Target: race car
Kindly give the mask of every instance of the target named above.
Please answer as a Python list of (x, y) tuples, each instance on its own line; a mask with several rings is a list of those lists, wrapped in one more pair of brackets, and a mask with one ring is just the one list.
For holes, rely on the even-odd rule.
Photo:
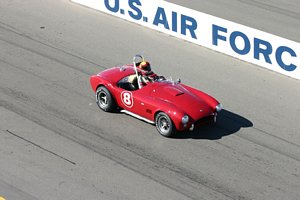
[(201, 91), (181, 83), (180, 78), (176, 81), (166, 79), (162, 76), (155, 75), (151, 80), (146, 83), (142, 81), (143, 72), (138, 66), (145, 61), (144, 57), (140, 55), (136, 55), (133, 59), (133, 64), (129, 64), (118, 67), (110, 68), (90, 77), (90, 83), (96, 97), (96, 102), (100, 109), (107, 112), (122, 112), (133, 116), (156, 126), (157, 131), (163, 136), (167, 137), (171, 137), (177, 132), (188, 130), (193, 130), (195, 126), (210, 123), (215, 123), (217, 118), (217, 113), (222, 110), (222, 105), (216, 99)]

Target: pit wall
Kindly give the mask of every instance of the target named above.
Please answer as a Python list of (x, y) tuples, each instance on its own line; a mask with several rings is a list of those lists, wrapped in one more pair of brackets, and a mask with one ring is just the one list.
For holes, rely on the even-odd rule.
[(74, 2), (138, 24), (185, 40), (234, 57), (260, 66), (296, 79), (300, 79), (300, 44), (296, 42), (236, 23), (216, 17), (194, 10), (187, 8), (162, 0), (71, 0)]

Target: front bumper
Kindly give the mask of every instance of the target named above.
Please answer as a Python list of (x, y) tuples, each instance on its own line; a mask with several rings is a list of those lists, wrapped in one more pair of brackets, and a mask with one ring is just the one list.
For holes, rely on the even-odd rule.
[(202, 125), (207, 125), (216, 123), (217, 119), (217, 113), (217, 112), (210, 115), (199, 119), (189, 124), (189, 126), (188, 126), (190, 131), (193, 131), (195, 127), (198, 127)]

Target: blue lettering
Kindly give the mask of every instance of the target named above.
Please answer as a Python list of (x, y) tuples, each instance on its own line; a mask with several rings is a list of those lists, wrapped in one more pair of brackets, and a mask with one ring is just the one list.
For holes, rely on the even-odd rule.
[[(247, 36), (243, 33), (238, 31), (234, 31), (230, 36), (230, 44), (233, 50), (237, 53), (241, 55), (245, 55), (249, 53), (250, 52), (250, 48), (251, 48), (250, 42)], [(244, 41), (245, 45), (243, 49), (238, 49), (236, 45), (236, 39), (237, 37), (241, 37)]]
[[(129, 6), (134, 12), (135, 10), (135, 13), (131, 11), (128, 11), (128, 12), (130, 16), (131, 17), (136, 20), (140, 20), (142, 17), (142, 13), (141, 11), (136, 5), (141, 6), (142, 5), (140, 1), (141, 0), (129, 0)], [(135, 5), (133, 4), (137, 4)]]
[[(270, 57), (271, 53), (272, 55), (273, 50), (272, 46), (269, 42), (256, 38), (254, 38), (254, 58), (258, 60), (260, 59), (260, 55), (261, 53), (264, 57), (266, 62), (270, 64), (272, 64)], [(262, 45), (266, 48), (262, 48), (261, 46)]]
[(157, 24), (163, 24), (166, 30), (167, 28), (169, 31), (169, 26), (165, 12), (165, 10), (163, 8), (159, 7), (158, 7), (154, 20), (153, 24), (157, 26), (159, 25)]
[(284, 46), (280, 46), (276, 51), (276, 58), (277, 62), (281, 68), (287, 71), (294, 71), (297, 67), (296, 65), (292, 64), (288, 65), (283, 62), (282, 58), (282, 54), (285, 52), (289, 53), (291, 56), (292, 57), (297, 57), (296, 53), (291, 48)]
[[(254, 38), (253, 45), (253, 55), (254, 59), (261, 60), (269, 64), (273, 64), (271, 59), (274, 54), (276, 59), (277, 64), (283, 69), (287, 71), (293, 71), (298, 67), (292, 62), (290, 58), (288, 62), (283, 60), (283, 54), (288, 54), (292, 59), (298, 57), (295, 51), (289, 47), (285, 46), (281, 46), (277, 48), (275, 54), (274, 51), (271, 43), (267, 41), (258, 38)], [(233, 51), (240, 55), (245, 55), (250, 52), (252, 43), (250, 41), (247, 35), (239, 31), (235, 31), (230, 33), (229, 40), (231, 48)], [(227, 28), (212, 24), (212, 41), (213, 45), (218, 46), (219, 40), (227, 42)], [(244, 47), (237, 46), (237, 40), (240, 36), (244, 43)], [(261, 58), (263, 56), (264, 60)]]
[(176, 12), (172, 12), (172, 31), (177, 32), (177, 13)]
[(115, 13), (119, 11), (119, 0), (114, 0), (115, 2), (114, 7), (111, 7), (109, 3), (110, 0), (105, 0), (104, 2), (107, 9), (110, 11)]
[(197, 39), (195, 32), (195, 31), (197, 28), (197, 22), (194, 18), (184, 15), (182, 15), (181, 18), (181, 34), (186, 35), (186, 31), (189, 30), (190, 34), (191, 34), (192, 38)]
[(221, 35), (219, 35), (219, 31), (226, 33), (227, 33), (227, 29), (213, 24), (212, 30), (213, 34), (212, 33), (213, 37), (213, 45), (218, 46), (218, 41), (219, 39), (225, 41), (226, 41), (226, 37)]

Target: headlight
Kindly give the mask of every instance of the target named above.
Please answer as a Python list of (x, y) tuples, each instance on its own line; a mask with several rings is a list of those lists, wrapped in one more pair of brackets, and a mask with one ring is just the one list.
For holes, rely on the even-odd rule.
[(183, 124), (187, 124), (189, 121), (189, 117), (186, 115), (182, 117), (182, 122)]
[(218, 104), (216, 107), (216, 111), (219, 112), (221, 111), (223, 107), (222, 104)]

